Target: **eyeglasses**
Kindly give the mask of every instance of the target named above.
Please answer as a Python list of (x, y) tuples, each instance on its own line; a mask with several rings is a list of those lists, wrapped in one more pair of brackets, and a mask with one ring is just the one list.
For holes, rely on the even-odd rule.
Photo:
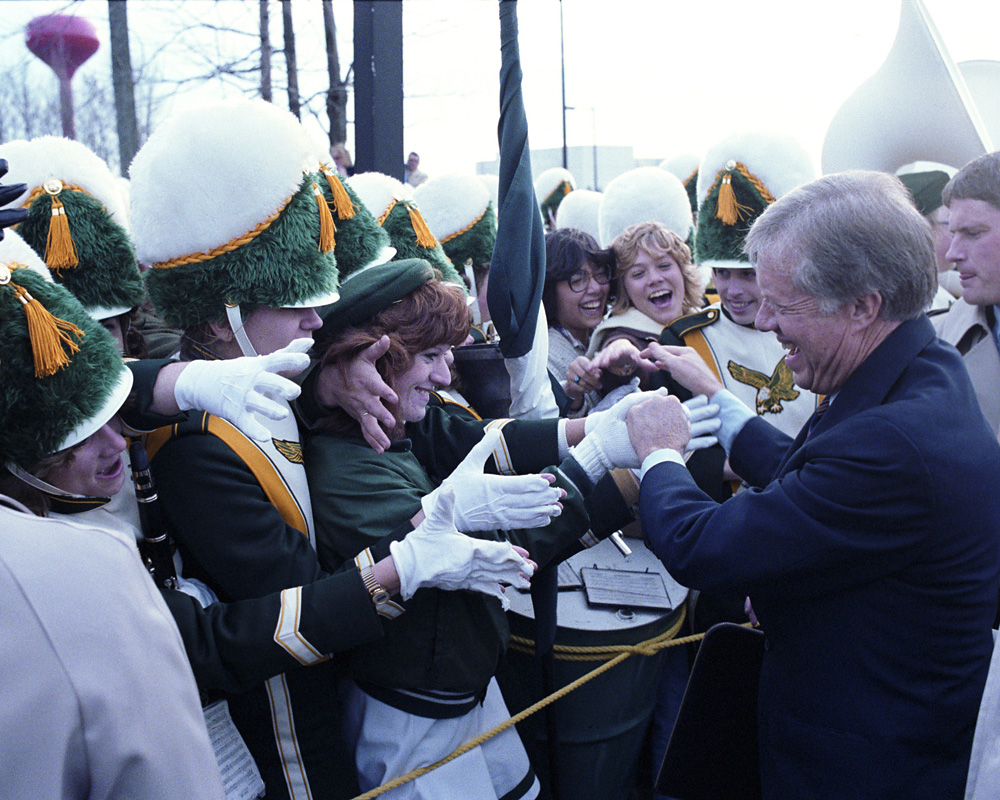
[(592, 272), (586, 269), (580, 269), (568, 277), (567, 282), (572, 292), (579, 293), (585, 291), (592, 278), (599, 286), (604, 286), (610, 284), (610, 276), (609, 272), (602, 270), (596, 272)]

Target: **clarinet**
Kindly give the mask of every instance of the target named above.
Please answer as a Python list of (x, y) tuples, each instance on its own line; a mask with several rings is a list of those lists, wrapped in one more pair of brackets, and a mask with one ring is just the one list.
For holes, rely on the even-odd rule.
[(146, 451), (142, 442), (137, 440), (131, 443), (129, 448), (131, 467), (143, 536), (143, 540), (139, 545), (140, 554), (156, 585), (161, 588), (178, 589), (178, 584), (172, 554), (172, 545), (163, 511), (159, 503), (155, 485), (151, 472)]

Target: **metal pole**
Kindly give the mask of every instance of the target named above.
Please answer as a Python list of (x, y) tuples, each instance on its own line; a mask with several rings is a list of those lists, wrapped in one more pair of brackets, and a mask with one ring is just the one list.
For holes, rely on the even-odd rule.
[(562, 108), (562, 167), (568, 170), (567, 128), (566, 84), (564, 46), (563, 17), (563, 7), (562, 0), (559, 0), (560, 32), (561, 70)]

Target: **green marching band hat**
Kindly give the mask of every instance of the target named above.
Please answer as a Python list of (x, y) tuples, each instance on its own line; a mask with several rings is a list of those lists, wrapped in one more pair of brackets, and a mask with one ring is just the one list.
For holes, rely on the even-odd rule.
[(371, 266), (353, 273), (342, 285), (340, 299), (322, 310), (323, 325), (316, 335), (318, 349), (322, 349), (334, 335), (350, 327), (361, 324), (405, 297), (437, 276), (435, 269), (428, 261), (421, 259), (405, 259)]
[(140, 261), (151, 267), (146, 274), (147, 289), (156, 311), (168, 324), (182, 328), (228, 319), (246, 356), (254, 353), (242, 330), (242, 319), (256, 307), (285, 308), (320, 307), (337, 300), (338, 275), (334, 252), (335, 225), (322, 187), (327, 181), (318, 172), (320, 157), (304, 128), (293, 115), (266, 101), (239, 99), (186, 110), (163, 122), (138, 153), (130, 168), (133, 235)]
[(615, 239), (629, 227), (646, 222), (659, 222), (686, 241), (691, 233), (692, 221), (688, 197), (680, 180), (671, 173), (658, 167), (648, 166), (633, 169), (621, 174), (609, 183), (604, 192), (599, 212), (600, 245), (609, 247)]
[(46, 263), (55, 279), (75, 295), (93, 319), (100, 320), (126, 313), (144, 301), (145, 293), (136, 255), (128, 233), (127, 202), (119, 181), (99, 157), (79, 142), (61, 137), (47, 136), (28, 141), (20, 140), (0, 145), (0, 157), (10, 162), (9, 180), (26, 184), (25, 192), (14, 203), (28, 210), (28, 218), (17, 227), (18, 233)]
[(424, 259), (441, 272), (444, 281), (459, 284), (465, 291), (465, 285), (451, 261), (431, 231), (413, 199), (412, 187), (407, 186), (390, 176), (376, 172), (357, 173), (348, 178), (347, 182), (388, 234), (392, 245), (396, 250), (395, 261), (416, 258)]
[(565, 197), (559, 207), (556, 229), (570, 228), (583, 231), (592, 236), (596, 242), (600, 242), (599, 211), (603, 196), (601, 192), (584, 189), (577, 189)]
[(340, 178), (335, 169), (325, 163), (321, 163), (319, 168), (322, 179), (320, 186), (329, 206), (335, 227), (335, 242), (334, 251), (341, 281), (358, 270), (370, 265), (390, 260), (395, 254), (388, 235), (382, 228), (351, 186)]
[(534, 181), (534, 188), (536, 196), (543, 218), (547, 225), (554, 227), (557, 216), (557, 212), (562, 200), (576, 188), (576, 181), (572, 174), (567, 170), (561, 167), (555, 167), (542, 171)]
[(78, 444), (104, 426), (118, 411), (130, 392), (133, 379), (109, 334), (65, 287), (54, 282), (40, 263), (30, 266), (5, 257), (16, 250), (7, 246), (10, 233), (0, 245), (0, 355), (0, 462), (16, 473), (30, 468), (45, 456)]
[(816, 178), (816, 171), (811, 156), (798, 141), (785, 134), (766, 132), (748, 132), (730, 136), (710, 148), (702, 160), (698, 174), (699, 205), (694, 257), (695, 263), (704, 268), (748, 269), (752, 267), (743, 252), (744, 239), (752, 224), (769, 205), (794, 188)]
[(487, 265), (491, 262), (497, 229), (496, 212), (486, 185), (476, 176), (453, 174), (430, 178), (414, 190), (414, 199), (431, 232), (438, 241), (454, 266), (461, 271), (467, 263), (477, 266)]

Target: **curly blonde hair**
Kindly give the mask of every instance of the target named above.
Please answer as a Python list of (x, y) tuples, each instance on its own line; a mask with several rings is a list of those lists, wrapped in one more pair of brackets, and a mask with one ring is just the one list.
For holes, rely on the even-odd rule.
[(685, 290), (681, 315), (692, 313), (702, 307), (704, 300), (704, 287), (692, 259), (691, 250), (677, 234), (659, 222), (643, 222), (629, 227), (614, 240), (611, 246), (615, 260), (612, 289), (613, 299), (610, 315), (619, 315), (633, 306), (624, 288), (624, 274), (633, 266), (640, 250), (652, 256), (667, 255), (677, 263), (683, 275)]

